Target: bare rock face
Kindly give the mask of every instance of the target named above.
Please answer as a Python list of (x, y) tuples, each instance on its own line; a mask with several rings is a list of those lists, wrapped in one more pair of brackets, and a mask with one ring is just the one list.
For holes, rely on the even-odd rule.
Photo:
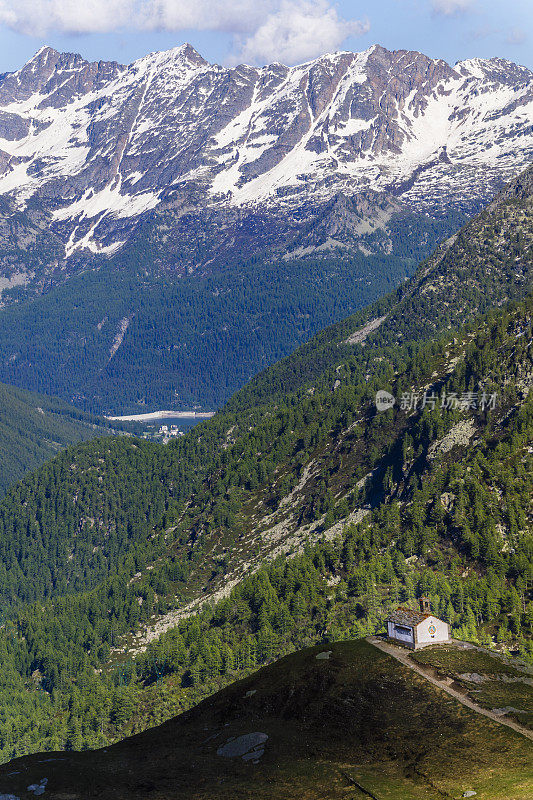
[(17, 158), (5, 152), (0, 150), (0, 176), (10, 171), (14, 165), (20, 163)]
[(530, 168), (523, 172), (520, 176), (501, 192), (499, 196), (494, 201), (491, 207), (493, 207), (508, 200), (529, 201), (530, 203), (533, 193), (533, 165)]
[(229, 70), (206, 62), (189, 44), (166, 52), (152, 54), (128, 66), (105, 62), (91, 63), (76, 55), (43, 48), (18, 72), (0, 76), (0, 194), (14, 201), (21, 210), (31, 201), (49, 215), (53, 232), (63, 242), (67, 259), (76, 252), (111, 253), (132, 237), (140, 220), (156, 209), (187, 206), (194, 214), (217, 208), (230, 217), (234, 210), (297, 218), (304, 208), (326, 206), (334, 197), (363, 198), (370, 192), (388, 196), (385, 205), (398, 201), (416, 212), (439, 215), (453, 209), (469, 213), (488, 199), (502, 184), (525, 168), (533, 156), (533, 73), (501, 59), (463, 61), (453, 67), (416, 52), (387, 50), (377, 45), (362, 53), (335, 53), (291, 69), (279, 64), (258, 68), (242, 65)]

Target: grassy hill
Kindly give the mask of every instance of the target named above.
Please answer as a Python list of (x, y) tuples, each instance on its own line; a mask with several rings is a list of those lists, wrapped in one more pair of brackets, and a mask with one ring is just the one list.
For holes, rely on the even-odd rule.
[(419, 665), (430, 672), (449, 680), (472, 701), (486, 709), (495, 710), (497, 714), (512, 720), (533, 731), (533, 687), (532, 670), (519, 671), (509, 659), (494, 656), (479, 648), (466, 649), (460, 652), (453, 646), (430, 647), (412, 654), (411, 658)]
[(222, 800), (330, 798), (336, 800), (368, 796), (383, 800), (428, 800), (435, 797), (458, 798), (472, 790), (480, 800), (527, 800), (533, 791), (532, 744), (527, 739), (468, 709), (362, 639), (317, 646), (286, 657), (219, 692), (180, 717), (105, 750), (91, 753), (58, 753), (22, 758), (0, 771), (0, 791), (23, 799), (34, 795), (28, 788), (46, 782), (45, 796), (51, 800), (142, 797)]

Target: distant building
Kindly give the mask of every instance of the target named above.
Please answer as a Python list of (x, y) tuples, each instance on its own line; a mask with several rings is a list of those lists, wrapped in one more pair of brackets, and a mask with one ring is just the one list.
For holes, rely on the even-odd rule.
[(425, 598), (420, 598), (420, 611), (414, 611), (408, 608), (400, 607), (390, 615), (386, 621), (388, 637), (412, 649), (417, 649), (431, 644), (444, 643), (450, 641), (449, 627), (447, 623), (434, 616), (431, 612), (429, 601)]

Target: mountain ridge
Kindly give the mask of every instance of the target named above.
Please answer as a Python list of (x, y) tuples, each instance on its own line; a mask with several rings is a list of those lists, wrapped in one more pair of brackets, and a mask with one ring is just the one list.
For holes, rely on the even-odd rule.
[[(116, 222), (140, 215), (171, 199), (176, 188), (194, 201), (196, 191), (208, 204), (229, 191), (230, 204), (276, 201), (276, 186), (282, 207), (294, 205), (289, 191), (300, 173), (308, 176), (303, 185), (304, 196), (325, 199), (331, 195), (331, 188), (322, 188), (321, 169), (336, 190), (360, 191), (367, 184), (403, 195), (422, 210), (431, 210), (431, 187), (417, 185), (416, 198), (401, 184), (429, 171), (451, 167), (457, 149), (457, 170), (464, 159), (481, 170), (490, 163), (494, 175), (485, 174), (490, 185), (519, 169), (532, 146), (522, 115), (531, 101), (531, 71), (500, 59), (462, 61), (453, 67), (413, 51), (390, 51), (376, 45), (361, 53), (342, 52), (326, 55), (294, 68), (275, 65), (257, 68), (241, 65), (231, 70), (207, 63), (189, 44), (164, 52), (151, 54), (126, 67), (113, 62), (89, 63), (77, 54), (62, 54), (44, 47), (24, 68), (3, 78), (0, 90), (0, 112), (6, 152), (23, 161), (7, 163), (0, 181), (0, 192), (22, 191), (22, 201), (34, 194), (48, 199), (57, 230), (70, 219), (64, 232), (67, 254), (77, 247), (91, 248), (92, 234), (113, 215)], [(119, 229), (112, 244), (95, 237), (95, 251), (111, 252), (119, 243)], [(438, 181), (440, 195), (453, 193), (444, 173)], [(468, 121), (468, 104), (476, 105), (477, 122)], [(365, 157), (382, 164), (382, 172), (363, 164)], [(270, 188), (249, 188), (261, 175)], [(161, 155), (157, 161), (141, 154), (154, 148)], [(467, 143), (477, 125), (479, 144)], [(55, 158), (47, 154), (52, 130)], [(437, 127), (430, 117), (442, 106)], [(24, 164), (38, 158), (30, 175)], [(482, 133), (494, 124), (491, 141)], [(112, 126), (120, 119), (120, 137)], [(462, 179), (463, 201), (469, 194)], [(290, 155), (292, 167), (281, 167)], [(509, 121), (499, 129), (498, 117)], [(518, 136), (521, 150), (512, 149)], [(114, 153), (106, 164), (103, 153)], [(192, 109), (196, 123), (190, 128)]]

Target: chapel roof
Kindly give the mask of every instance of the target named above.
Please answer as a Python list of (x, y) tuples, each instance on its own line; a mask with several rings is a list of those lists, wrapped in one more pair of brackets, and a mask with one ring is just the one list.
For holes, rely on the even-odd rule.
[(415, 625), (415, 627), (426, 619), (435, 615), (418, 611), (414, 611), (405, 607), (400, 607), (391, 613), (387, 619), (387, 621), (411, 627)]

